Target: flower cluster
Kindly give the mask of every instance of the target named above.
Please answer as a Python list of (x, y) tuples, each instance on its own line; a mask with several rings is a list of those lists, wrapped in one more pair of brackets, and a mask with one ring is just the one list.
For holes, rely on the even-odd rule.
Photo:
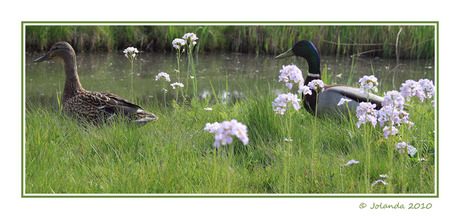
[(181, 50), (179, 49), (183, 46), (185, 46), (186, 42), (186, 40), (179, 38), (177, 38), (173, 40), (172, 43), (173, 47), (178, 50)]
[(215, 141), (213, 145), (214, 146), (218, 148), (222, 145), (224, 145), (231, 144), (233, 140), (231, 136), (235, 136), (238, 138), (242, 141), (244, 145), (247, 145), (249, 140), (247, 134), (247, 126), (238, 121), (233, 119), (234, 120), (228, 121), (224, 121), (221, 123), (216, 122), (211, 124), (212, 123), (207, 123), (205, 126), (204, 130), (210, 133), (214, 133), (215, 135)]
[[(407, 124), (409, 129), (415, 124), (409, 120), (409, 114), (404, 109), (405, 101), (410, 99), (412, 96), (416, 96), (423, 102), (425, 98), (432, 98), (435, 93), (435, 88), (432, 81), (427, 79), (422, 79), (417, 82), (413, 80), (408, 80), (404, 82), (400, 88), (401, 92), (395, 91), (389, 91), (385, 93), (381, 109), (377, 111), (378, 115), (375, 114), (376, 111), (368, 108), (373, 105), (370, 103), (360, 103), (357, 109), (357, 117), (359, 118), (358, 127), (362, 124), (368, 121), (372, 123), (375, 127), (376, 118), (382, 128), (383, 126), (383, 132), (386, 139), (388, 139), (390, 135), (397, 135), (399, 132), (398, 127), (403, 124)], [(372, 89), (376, 91), (378, 86), (377, 79), (373, 76), (365, 76), (360, 79), (361, 87), (360, 89), (366, 92)], [(338, 105), (342, 105), (345, 100), (341, 100)], [(361, 106), (362, 104), (367, 107)]]
[(385, 94), (384, 99), (382, 104), (382, 108), (379, 111), (379, 116), (378, 120), (381, 127), (384, 127), (383, 131), (386, 139), (388, 139), (389, 135), (394, 135), (398, 134), (398, 130), (395, 126), (399, 126), (402, 124), (409, 124), (409, 128), (412, 128), (413, 123), (409, 121), (409, 113), (405, 112), (404, 109), (405, 100), (403, 96), (400, 92), (396, 91), (390, 91)]
[(170, 75), (164, 72), (161, 72), (156, 76), (155, 80), (157, 81), (161, 79), (163, 79), (168, 82), (169, 82), (171, 81), (169, 76)]
[(173, 89), (180, 88), (178, 87), (182, 88), (185, 86), (181, 83), (177, 82), (174, 83), (171, 84), (171, 85)]
[(408, 102), (412, 96), (415, 96), (419, 98), (421, 102), (424, 102), (425, 97), (426, 98), (432, 98), (435, 94), (435, 86), (434, 86), (432, 81), (427, 79), (421, 79), (417, 82), (413, 80), (407, 80), (402, 84), (400, 89), (402, 96), (404, 96)]
[(220, 125), (220, 123), (216, 122), (212, 123), (211, 125), (211, 123), (207, 123), (205, 126), (204, 130), (210, 133), (214, 133), (219, 129)]
[(364, 92), (365, 94), (370, 91), (372, 90), (375, 92), (379, 91), (378, 90), (377, 85), (378, 87), (378, 80), (375, 76), (371, 75), (372, 76), (363, 76), (363, 77), (359, 79), (360, 87), (360, 91)]
[(138, 48), (131, 47), (126, 48), (123, 52), (124, 53), (126, 58), (130, 59), (134, 59), (135, 58), (137, 53), (138, 53), (140, 52), (136, 49)]
[(196, 40), (198, 40), (198, 36), (197, 38), (196, 34), (192, 33), (186, 33), (182, 38), (186, 41), (188, 41), (192, 43), (191, 45), (195, 46), (196, 44)]
[(320, 92), (324, 91), (324, 87), (325, 85), (323, 81), (318, 79), (317, 80), (313, 80), (309, 82), (307, 86), (312, 90), (315, 90), (316, 92)]
[(303, 84), (304, 80), (303, 78), (302, 71), (295, 65), (290, 65), (284, 66), (284, 64), (282, 68), (280, 71), (279, 82), (285, 82), (286, 88), (287, 86), (290, 91), (295, 83), (299, 88), (304, 85)]
[(392, 126), (386, 126), (383, 128), (383, 132), (386, 139), (389, 139), (387, 138), (391, 135), (396, 135), (400, 132), (399, 131), (396, 127)]
[(417, 152), (417, 149), (414, 147), (405, 142), (399, 142), (401, 143), (397, 143), (395, 146), (396, 148), (394, 149), (400, 152), (400, 153), (404, 153), (407, 149), (408, 156), (409, 155), (413, 157)]
[(287, 93), (289, 94), (281, 94), (276, 98), (275, 98), (274, 102), (272, 102), (274, 110), (277, 114), (285, 115), (284, 114), (285, 112), (290, 103), (294, 108), (295, 110), (299, 110), (301, 108), (300, 103), (299, 105), (300, 100), (297, 96), (291, 93)]
[(377, 123), (377, 116), (378, 112), (375, 110), (376, 104), (374, 104), (367, 102), (361, 102), (357, 108), (356, 110), (357, 112), (356, 114), (358, 118), (358, 122), (357, 124), (358, 128), (363, 124), (367, 122), (370, 122), (375, 128), (375, 126)]
[(418, 83), (422, 90), (426, 91), (427, 92), (425, 96), (421, 95), (420, 94), (419, 99), (423, 102), (425, 97), (430, 98), (432, 98), (435, 94), (435, 89), (434, 85), (432, 81), (427, 79), (420, 79)]

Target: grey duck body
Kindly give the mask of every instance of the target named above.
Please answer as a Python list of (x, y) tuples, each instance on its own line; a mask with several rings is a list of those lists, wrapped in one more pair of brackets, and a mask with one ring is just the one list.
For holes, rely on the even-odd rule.
[[(341, 115), (349, 116), (349, 109), (352, 116), (356, 113), (356, 109), (360, 102), (371, 102), (376, 104), (376, 109), (380, 109), (384, 98), (370, 93), (365, 94), (357, 88), (344, 85), (325, 85), (324, 91), (317, 95), (315, 91), (312, 91), (312, 95), (303, 95), (303, 104), (306, 110), (313, 115), (320, 116), (343, 116)], [(303, 40), (296, 43), (292, 48), (276, 57), (277, 59), (295, 56), (302, 57), (306, 59), (309, 68), (307, 77), (305, 79), (304, 84), (306, 85), (313, 80), (321, 79), (320, 64), (320, 56), (315, 46), (309, 41)], [(341, 98), (351, 99), (349, 103), (338, 106), (338, 104)], [(318, 95), (318, 101), (316, 99)]]

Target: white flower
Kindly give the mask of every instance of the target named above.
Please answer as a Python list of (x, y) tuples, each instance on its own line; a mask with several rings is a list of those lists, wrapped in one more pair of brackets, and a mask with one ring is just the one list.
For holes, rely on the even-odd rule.
[(214, 136), (215, 141), (213, 145), (214, 146), (218, 148), (222, 145), (224, 145), (231, 144), (233, 140), (231, 136), (235, 136), (242, 141), (244, 145), (247, 145), (249, 140), (247, 134), (247, 126), (233, 119), (234, 120), (228, 121), (223, 121), (222, 123), (218, 123), (216, 122), (212, 124), (208, 122), (205, 126), (204, 130), (215, 134), (215, 138)]
[(407, 148), (407, 151), (408, 155), (413, 156), (417, 153), (417, 149), (414, 147), (405, 142), (401, 142), (397, 144), (396, 143), (396, 148), (394, 148), (400, 152), (400, 153), (404, 153), (406, 150)]
[(168, 82), (169, 82), (171, 81), (169, 76), (170, 75), (164, 72), (161, 72), (156, 76), (155, 80), (157, 81), (161, 79), (163, 79)]
[(307, 86), (309, 86), (311, 90), (316, 90), (314, 91), (320, 92), (324, 91), (324, 87), (325, 85), (323, 81), (318, 79), (314, 80), (313, 80), (309, 82)]
[(125, 54), (125, 57), (130, 58), (135, 58), (136, 54), (140, 52), (136, 49), (138, 48), (130, 47), (129, 47), (127, 48), (122, 52)]
[(383, 178), (387, 178), (390, 177), (386, 174), (382, 174), (380, 175), (379, 176), (379, 177)]
[[(432, 98), (435, 94), (435, 88), (432, 81), (427, 79), (420, 79), (418, 82), (419, 86), (420, 86), (422, 91), (418, 96), (421, 101), (422, 102), (423, 102), (425, 97), (430, 98)], [(425, 93), (423, 91), (427, 91), (426, 96)]]
[(405, 100), (403, 96), (400, 92), (396, 91), (392, 90), (394, 91), (389, 91), (385, 93), (384, 99), (382, 105), (385, 106), (390, 106), (390, 107), (402, 110), (404, 107)]
[(346, 166), (350, 166), (360, 163), (360, 161), (356, 161), (353, 159), (349, 161), (344, 165)]
[(351, 101), (351, 99), (343, 98), (342, 97), (337, 105), (339, 106), (345, 104), (346, 104)]
[(390, 184), (380, 179), (378, 180), (376, 180), (373, 184), (372, 182), (372, 186), (374, 186), (380, 184), (384, 185), (388, 185)]
[(181, 83), (177, 82), (173, 83), (171, 85), (173, 89), (175, 89), (179, 87), (183, 88), (185, 86)]
[[(403, 94), (397, 91), (390, 91), (385, 93), (384, 99), (382, 104), (382, 108), (378, 112), (378, 116), (379, 114), (378, 120), (381, 127), (385, 126), (383, 130), (384, 134), (387, 139), (389, 135), (394, 135), (398, 134), (398, 130), (395, 125), (399, 126), (402, 124), (408, 124), (409, 129), (415, 124), (409, 121), (409, 114), (404, 109), (405, 99)], [(387, 124), (387, 126), (384, 125)]]
[(358, 128), (363, 124), (367, 122), (370, 122), (375, 128), (375, 126), (377, 122), (377, 111), (375, 110), (376, 104), (374, 104), (367, 102), (361, 102), (357, 108), (356, 110), (357, 112), (356, 114), (359, 120), (357, 124)]
[(385, 126), (383, 129), (384, 135), (387, 140), (389, 136), (390, 135), (394, 135), (398, 134), (399, 130), (395, 127), (393, 126), (387, 127), (389, 126)]
[(407, 101), (409, 101), (411, 97), (416, 95), (416, 91), (420, 88), (419, 84), (416, 81), (412, 80), (407, 80), (401, 85), (400, 92), (401, 90), (401, 95), (406, 98)]
[(285, 138), (284, 141), (287, 142), (292, 142), (294, 140), (291, 138)]
[(198, 40), (198, 36), (197, 38), (196, 34), (192, 33), (186, 33), (182, 38), (185, 40), (193, 42), (193, 46), (194, 45), (197, 43), (194, 41)]
[(299, 110), (301, 108), (300, 103), (299, 105), (300, 99), (297, 97), (298, 96), (291, 93), (287, 93), (289, 94), (281, 94), (276, 98), (275, 98), (274, 102), (272, 102), (273, 107), (275, 112), (278, 114), (284, 115), (285, 111), (286, 111), (288, 106), (291, 105), (293, 106), (295, 110)]
[(378, 80), (375, 76), (371, 75), (372, 76), (363, 76), (363, 77), (359, 79), (359, 83), (361, 84), (360, 89), (362, 91), (365, 93), (366, 93), (371, 90), (372, 90), (375, 92), (379, 91), (378, 90), (377, 85), (378, 87)]
[(204, 110), (208, 111), (212, 111), (213, 109), (209, 107), (205, 107), (207, 108), (204, 108)]
[(177, 38), (173, 40), (172, 43), (173, 47), (178, 50), (180, 50), (181, 46), (184, 46), (186, 44), (186, 40), (179, 38)]
[(305, 85), (299, 85), (299, 89), (298, 93), (303, 93), (305, 95), (311, 95), (312, 93), (313, 92), (309, 89), (311, 88)]
[(204, 130), (210, 133), (214, 133), (219, 129), (220, 125), (220, 123), (216, 122), (212, 123), (213, 124), (209, 123), (206, 123)]
[(304, 80), (302, 75), (302, 71), (295, 65), (290, 65), (284, 66), (284, 64), (282, 68), (280, 71), (279, 82), (285, 82), (289, 90), (291, 90), (294, 84), (295, 84), (301, 88), (300, 86), (303, 84)]

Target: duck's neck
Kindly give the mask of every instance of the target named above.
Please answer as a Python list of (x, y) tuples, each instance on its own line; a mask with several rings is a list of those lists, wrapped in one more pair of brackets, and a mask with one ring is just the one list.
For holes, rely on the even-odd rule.
[[(317, 102), (317, 92), (313, 90), (311, 95), (307, 94), (308, 95), (303, 95), (303, 103), (306, 110), (310, 113), (314, 115), (315, 115)], [(308, 85), (308, 83), (314, 80), (318, 80), (321, 79), (321, 74), (319, 73), (308, 73), (304, 83), (306, 85)]]
[(77, 72), (76, 57), (74, 56), (70, 56), (61, 60), (65, 70), (66, 78), (63, 95), (62, 97), (64, 101), (69, 98), (73, 97), (74, 96), (78, 93), (84, 90), (81, 85)]
[[(308, 64), (308, 73), (306, 78), (305, 79), (305, 85), (308, 85), (308, 83), (314, 80), (318, 80), (321, 79), (320, 62), (320, 57), (318, 52), (314, 45), (310, 43), (311, 49), (306, 50), (306, 53), (302, 54), (301, 57), (305, 58)], [(303, 100), (304, 106), (307, 110), (309, 112), (314, 115), (316, 114), (317, 96), (318, 96), (316, 91), (312, 90), (312, 94), (303, 96)]]

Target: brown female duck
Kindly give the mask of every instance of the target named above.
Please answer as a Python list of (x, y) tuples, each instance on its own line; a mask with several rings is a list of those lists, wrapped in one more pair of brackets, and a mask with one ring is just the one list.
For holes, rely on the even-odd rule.
[(64, 89), (62, 96), (63, 110), (67, 115), (79, 117), (93, 123), (98, 123), (105, 121), (118, 114), (123, 116), (130, 121), (141, 123), (158, 120), (158, 118), (152, 113), (144, 110), (139, 106), (125, 99), (113, 94), (101, 92), (93, 92), (85, 90), (80, 83), (77, 71), (76, 55), (74, 50), (70, 44), (66, 42), (58, 42), (53, 45), (49, 52), (43, 56), (35, 60), (35, 62), (40, 62), (53, 59), (60, 60), (64, 68), (66, 77)]

